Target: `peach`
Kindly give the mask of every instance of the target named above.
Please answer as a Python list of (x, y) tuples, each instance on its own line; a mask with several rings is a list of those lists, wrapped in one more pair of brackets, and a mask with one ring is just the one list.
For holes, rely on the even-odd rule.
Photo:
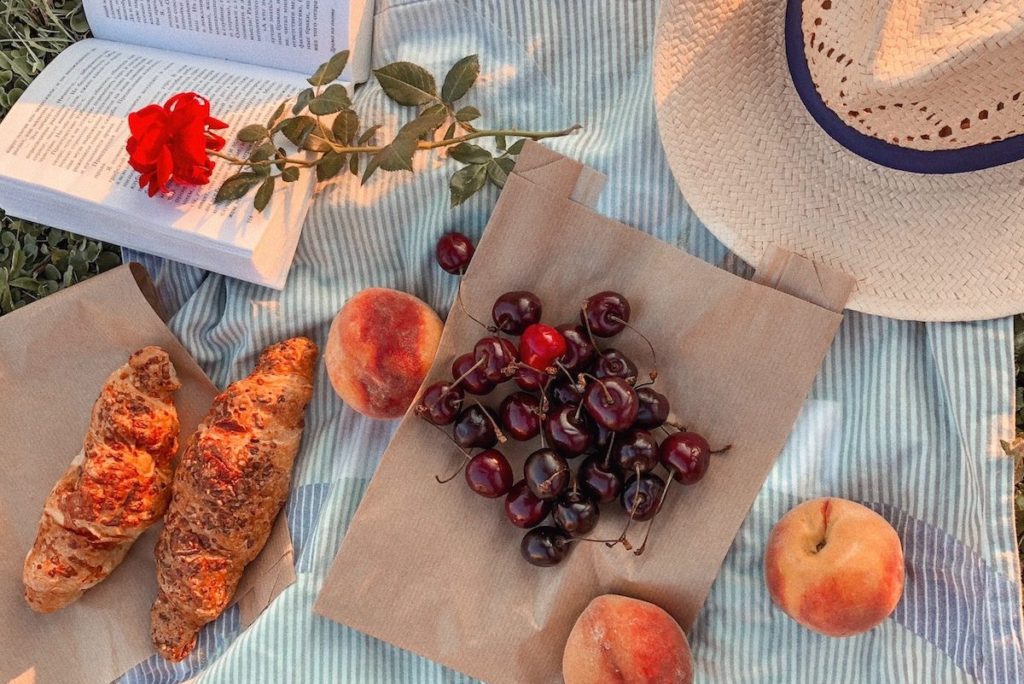
[(563, 656), (563, 676), (565, 684), (597, 684), (609, 682), (622, 682), (632, 684), (690, 684), (693, 680), (693, 663), (688, 641), (679, 625), (666, 611), (651, 603), (619, 595), (607, 594), (593, 599), (578, 618), (568, 638)]
[(352, 408), (372, 418), (389, 419), (401, 417), (413, 401), (437, 351), (443, 325), (437, 314), (419, 299), (406, 293), (384, 288), (369, 288), (358, 293), (347, 301), (331, 325), (324, 355), (327, 372), (335, 391)]
[(861, 504), (838, 498), (818, 498), (798, 505), (781, 518), (770, 534), (764, 559), (766, 583), (772, 598), (785, 613), (805, 627), (832, 637), (850, 636), (869, 630), (883, 621), (894, 609), (902, 594), (904, 583), (904, 562), (901, 542), (896, 532), (884, 518)]

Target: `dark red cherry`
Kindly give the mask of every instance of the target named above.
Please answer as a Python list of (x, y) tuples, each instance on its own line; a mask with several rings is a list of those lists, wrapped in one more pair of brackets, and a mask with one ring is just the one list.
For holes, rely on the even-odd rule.
[(424, 390), (419, 402), (416, 406), (416, 415), (425, 420), (436, 425), (450, 425), (455, 422), (456, 417), (462, 407), (462, 402), (466, 395), (462, 393), (462, 388), (453, 386), (451, 382), (436, 382)]
[(633, 384), (638, 376), (638, 370), (636, 365), (624, 354), (620, 351), (615, 349), (608, 349), (599, 356), (594, 364), (593, 373), (597, 378), (616, 377), (621, 377)]
[(561, 454), (569, 458), (581, 455), (590, 447), (593, 438), (590, 424), (584, 412), (578, 412), (578, 405), (566, 404), (550, 410), (543, 422), (543, 426), (548, 443)]
[(555, 360), (562, 356), (566, 350), (566, 340), (558, 330), (545, 324), (535, 323), (526, 328), (520, 337), (519, 350), (519, 355), (524, 363), (537, 370), (543, 370), (554, 364)]
[(488, 449), (494, 446), (497, 442), (497, 437), (494, 426), (497, 419), (491, 410), (487, 408), (487, 413), (477, 405), (473, 404), (463, 409), (456, 418), (453, 430), (454, 441), (460, 446), (465, 449), (477, 448)]
[(542, 312), (542, 305), (540, 299), (533, 293), (526, 291), (515, 291), (502, 294), (495, 302), (492, 308), (492, 319), (499, 330), (512, 335), (521, 335), (527, 327), (540, 321)]
[(582, 400), (582, 393), (575, 384), (570, 382), (568, 378), (561, 374), (554, 377), (548, 386), (546, 392), (550, 400), (556, 405), (579, 404)]
[(566, 343), (566, 351), (562, 357), (562, 364), (571, 371), (582, 371), (588, 369), (593, 361), (596, 354), (596, 350), (585, 330), (581, 325), (565, 324), (556, 328), (562, 335)]
[(495, 498), (506, 495), (512, 487), (514, 480), (513, 471), (507, 459), (498, 450), (488, 449), (477, 454), (470, 459), (465, 470), (465, 479), (470, 488), (479, 495), (489, 498)]
[(643, 387), (636, 390), (638, 401), (638, 411), (634, 426), (646, 429), (654, 429), (664, 424), (668, 417), (670, 410), (670, 405), (667, 398), (650, 387)]
[(449, 382), (438, 382), (430, 385), (424, 392), (420, 402), (415, 409), (415, 413), (422, 418), (436, 425), (447, 425), (454, 422), (464, 400), (464, 394), (461, 387), (455, 387)]
[(453, 379), (463, 378), (459, 383), (460, 387), (470, 394), (483, 395), (490, 393), (494, 388), (496, 384), (487, 378), (484, 373), (482, 364), (474, 370), (470, 371), (476, 363), (473, 353), (466, 353), (456, 358), (452, 366), (452, 375)]
[(452, 274), (458, 274), (465, 271), (474, 253), (474, 245), (466, 235), (458, 232), (451, 232), (441, 236), (436, 245), (435, 254), (438, 264), (446, 271)]
[(584, 535), (592, 531), (598, 522), (600, 512), (596, 501), (582, 490), (568, 490), (556, 501), (552, 514), (553, 520), (560, 529), (573, 536)]
[(525, 480), (531, 492), (537, 497), (543, 500), (551, 500), (557, 498), (566, 488), (572, 474), (565, 458), (550, 448), (542, 448), (535, 451), (528, 456), (524, 465), (524, 474)]
[(696, 483), (702, 479), (707, 471), (710, 461), (710, 448), (708, 443), (701, 435), (691, 432), (677, 432), (664, 439), (659, 450), (659, 460), (672, 473), (674, 478), (681, 483), (691, 485)]
[(552, 501), (539, 499), (530, 490), (525, 479), (517, 482), (513, 485), (506, 497), (504, 505), (506, 516), (513, 525), (522, 528), (530, 528), (539, 525), (548, 515), (552, 506)]
[(597, 455), (590, 455), (580, 464), (577, 475), (577, 479), (582, 489), (588, 493), (600, 503), (607, 503), (616, 499), (621, 492), (623, 484), (622, 477), (613, 469), (603, 466), (603, 458)]
[(514, 377), (516, 384), (521, 388), (528, 391), (540, 391), (546, 384), (551, 377), (545, 373), (524, 364), (520, 364)]
[(658, 476), (652, 473), (643, 473), (638, 477), (634, 475), (625, 482), (620, 501), (623, 508), (627, 513), (634, 510), (634, 505), (636, 506), (633, 519), (639, 521), (648, 520), (656, 515), (661, 505), (661, 499), (666, 483)]
[(484, 362), (482, 366), (483, 375), (492, 382), (499, 383), (511, 379), (512, 375), (505, 373), (505, 369), (511, 367), (517, 360), (517, 354), (514, 346), (509, 340), (495, 336), (487, 336), (480, 339), (474, 347), (474, 362), (479, 362), (482, 358)]
[(559, 529), (549, 526), (543, 526), (531, 530), (524, 535), (520, 548), (523, 558), (533, 565), (543, 567), (553, 566), (561, 562), (568, 552), (570, 545), (568, 536)]
[(506, 397), (500, 405), (498, 414), (505, 432), (514, 439), (524, 441), (531, 439), (539, 434), (541, 425), (540, 410), (540, 401), (536, 396), (523, 392), (514, 392)]
[(613, 456), (615, 464), (625, 473), (635, 473), (638, 468), (642, 472), (647, 472), (653, 469), (659, 461), (658, 443), (650, 432), (638, 429), (633, 429), (617, 436), (613, 449)]
[(638, 410), (638, 402), (636, 392), (626, 380), (620, 377), (609, 377), (589, 382), (584, 393), (584, 406), (595, 423), (616, 432), (629, 428), (635, 420)]
[(589, 326), (594, 335), (601, 337), (611, 337), (622, 331), (625, 327), (622, 321), (628, 322), (630, 318), (630, 306), (628, 300), (621, 294), (610, 291), (603, 291), (588, 298), (581, 313), (581, 322), (586, 322)]

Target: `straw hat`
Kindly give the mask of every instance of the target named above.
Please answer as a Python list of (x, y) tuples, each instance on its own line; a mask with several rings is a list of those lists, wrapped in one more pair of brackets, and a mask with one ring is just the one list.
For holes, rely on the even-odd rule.
[(921, 320), (975, 320), (1024, 312), (1024, 94), (1024, 0), (664, 0), (658, 20), (655, 65), (655, 101), (661, 136), (672, 170), (688, 202), (711, 231), (744, 260), (756, 264), (769, 245), (777, 245), (853, 275), (858, 284), (848, 307), (890, 317)]

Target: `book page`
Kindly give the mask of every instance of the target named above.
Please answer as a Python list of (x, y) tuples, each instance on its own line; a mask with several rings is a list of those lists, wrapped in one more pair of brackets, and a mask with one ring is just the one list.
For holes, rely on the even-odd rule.
[[(94, 35), (99, 38), (231, 60), (297, 72), (307, 76), (332, 55), (353, 45), (356, 26), (350, 34), (350, 0), (160, 0), (85, 0), (83, 5)], [(353, 5), (362, 5), (363, 0), (352, 0)], [(342, 77), (350, 81), (348, 71)]]
[(299, 76), (266, 69), (91, 39), (68, 47), (31, 85), (0, 125), (0, 175), (26, 187), (45, 190), (57, 204), (65, 197), (126, 216), (127, 221), (160, 229), (164, 239), (216, 243), (220, 248), (250, 253), (262, 238), (283, 193), (310, 195), (313, 186), (308, 174), (292, 185), (278, 182), (270, 211), (254, 213), (251, 198), (215, 206), (213, 199), (222, 181), (239, 169), (218, 159), (209, 184), (200, 186), (170, 184), (171, 196), (149, 197), (138, 185), (138, 174), (129, 167), (125, 145), (129, 136), (127, 115), (151, 103), (162, 103), (181, 90), (193, 91), (211, 100), (211, 115), (228, 123), (226, 153), (244, 157), (248, 146), (232, 139), (244, 124), (266, 121), (280, 103), (290, 98), (304, 82)]

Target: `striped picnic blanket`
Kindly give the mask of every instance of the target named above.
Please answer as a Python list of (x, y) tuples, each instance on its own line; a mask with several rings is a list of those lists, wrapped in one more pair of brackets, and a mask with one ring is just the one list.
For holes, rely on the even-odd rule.
[[(701, 682), (869, 682), (1024, 681), (1019, 574), (1011, 507), (1012, 464), (997, 443), (1013, 434), (1012, 323), (1007, 319), (976, 323), (922, 324), (848, 313), (783, 454), (741, 528), (690, 638)], [(652, 45), (657, 6), (651, 2), (508, 0), (377, 0), (373, 63), (412, 60), (440, 75), (463, 54), (480, 53), (485, 75), (470, 96), (489, 126), (520, 125), (537, 130), (583, 123), (582, 133), (549, 145), (611, 176), (597, 208), (725, 269), (750, 275), (693, 216), (673, 180), (658, 139), (652, 103)], [(176, 314), (170, 325), (218, 386), (244, 376), (267, 343), (302, 333), (323, 344), (331, 320), (348, 296), (370, 285), (408, 290), (444, 313), (452, 300), (456, 281), (433, 264), (432, 248), (438, 235), (455, 228), (479, 238), (497, 196), (493, 187), (457, 209), (449, 209), (446, 184), (451, 169), (436, 158), (418, 161), (417, 173), (378, 174), (365, 188), (350, 179), (323, 186), (306, 222), (286, 290), (280, 293), (141, 255)], [(122, 682), (180, 682), (201, 673), (203, 683), (298, 682), (462, 682), (464, 676), (312, 614), (311, 605), (395, 423), (365, 420), (336, 399), (321, 368), (286, 514), (295, 546), (298, 578), (249, 629), (241, 632), (236, 608), (205, 629), (193, 658), (173, 667), (154, 657), (127, 673)], [(828, 494), (860, 500), (886, 517), (899, 532), (907, 553), (906, 593), (892, 618), (868, 634), (836, 641), (805, 630), (773, 607), (762, 581), (761, 557), (768, 532), (781, 515), (800, 500)], [(395, 124), (407, 116), (372, 82), (359, 90), (354, 101), (365, 119)]]

